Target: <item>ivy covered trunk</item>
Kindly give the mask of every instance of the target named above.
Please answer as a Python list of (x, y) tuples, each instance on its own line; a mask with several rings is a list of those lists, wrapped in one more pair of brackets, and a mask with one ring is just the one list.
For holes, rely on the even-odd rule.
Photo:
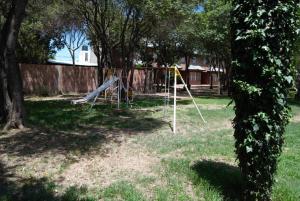
[(297, 99), (295, 100), (300, 100), (300, 78), (299, 69), (298, 71), (298, 75), (296, 79), (296, 81), (297, 93), (295, 98)]
[(253, 200), (266, 201), (271, 200), (271, 192), (274, 181), (274, 174), (276, 171), (278, 158), (281, 153), (284, 140), (285, 127), (288, 123), (289, 117), (289, 108), (287, 104), (287, 98), (289, 90), (293, 84), (294, 68), (292, 64), (293, 45), (296, 37), (297, 19), (296, 13), (298, 8), (299, 1), (293, 0), (280, 1), (276, 0), (255, 0), (251, 1), (237, 0), (233, 0), (233, 7), (231, 24), (232, 32), (232, 45), (233, 67), (232, 71), (233, 81), (233, 92), (232, 96), (235, 102), (235, 109), (236, 115), (234, 122), (236, 145), (236, 152), (240, 167), (245, 183), (244, 200)]

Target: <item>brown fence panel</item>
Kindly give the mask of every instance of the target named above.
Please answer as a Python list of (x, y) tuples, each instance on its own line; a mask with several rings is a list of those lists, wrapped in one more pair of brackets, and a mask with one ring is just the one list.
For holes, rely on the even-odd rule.
[(58, 81), (59, 73), (56, 68), (52, 65), (40, 65), (24, 64), (20, 64), (20, 68), (21, 74), (23, 81), (23, 89), (25, 94), (44, 95), (51, 95), (58, 94), (59, 92)]
[[(82, 93), (87, 93), (92, 91), (96, 89), (97, 85), (97, 67), (90, 67), (76, 66), (76, 67), (64, 65), (48, 65), (26, 64), (20, 64), (21, 75), (23, 79), (23, 90), (26, 95), (55, 95), (59, 94)], [(150, 92), (153, 87), (154, 69), (140, 68), (134, 70), (133, 85), (133, 90), (140, 93), (143, 92)], [(121, 78), (121, 71), (123, 71), (119, 68), (111, 71)], [(130, 79), (130, 75), (129, 73), (128, 79)]]
[(97, 71), (95, 67), (78, 67), (66, 66), (62, 66), (62, 89), (63, 93), (85, 93), (90, 92), (96, 89), (97, 83)]

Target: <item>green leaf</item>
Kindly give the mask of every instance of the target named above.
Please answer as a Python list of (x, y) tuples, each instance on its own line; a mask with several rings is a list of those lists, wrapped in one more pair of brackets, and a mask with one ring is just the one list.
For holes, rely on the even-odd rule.
[(265, 136), (265, 140), (269, 143), (271, 136), (270, 134), (266, 134)]
[(248, 146), (246, 146), (246, 152), (249, 153), (253, 151), (252, 147)]
[(288, 83), (291, 84), (293, 83), (293, 77), (292, 76), (288, 76), (285, 78)]
[(259, 130), (259, 125), (258, 124), (254, 124), (253, 127), (253, 131), (256, 132)]

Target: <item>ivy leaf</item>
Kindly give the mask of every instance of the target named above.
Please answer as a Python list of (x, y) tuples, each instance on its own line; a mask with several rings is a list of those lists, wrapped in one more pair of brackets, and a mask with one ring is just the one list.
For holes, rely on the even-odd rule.
[(279, 59), (275, 59), (275, 63), (277, 66), (281, 66), (282, 64), (281, 60)]
[(269, 52), (270, 50), (271, 49), (267, 46), (262, 46), (262, 49)]
[(235, 40), (237, 41), (245, 39), (245, 37), (241, 36), (237, 36)]
[(253, 151), (253, 148), (249, 146), (246, 146), (246, 152), (249, 153)]
[(292, 84), (293, 80), (293, 77), (292, 76), (288, 76), (285, 78), (288, 83), (291, 84)]
[(269, 143), (271, 136), (270, 134), (266, 134), (265, 138), (266, 142), (268, 142)]
[(258, 124), (254, 124), (253, 127), (253, 131), (256, 132), (260, 129), (259, 128)]

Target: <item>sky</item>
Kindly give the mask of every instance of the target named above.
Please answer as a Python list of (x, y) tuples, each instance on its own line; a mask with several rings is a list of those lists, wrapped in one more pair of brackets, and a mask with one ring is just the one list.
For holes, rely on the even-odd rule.
[(199, 6), (201, 5), (197, 6), (198, 7), (194, 10), (197, 12), (203, 12), (204, 10), (203, 6)]
[[(71, 55), (70, 54), (67, 48), (66, 47), (61, 50), (57, 51), (56, 55), (55, 56), (55, 60), (60, 61), (72, 61)], [(78, 49), (75, 53), (75, 61), (78, 61), (79, 59), (79, 55), (80, 49)]]

